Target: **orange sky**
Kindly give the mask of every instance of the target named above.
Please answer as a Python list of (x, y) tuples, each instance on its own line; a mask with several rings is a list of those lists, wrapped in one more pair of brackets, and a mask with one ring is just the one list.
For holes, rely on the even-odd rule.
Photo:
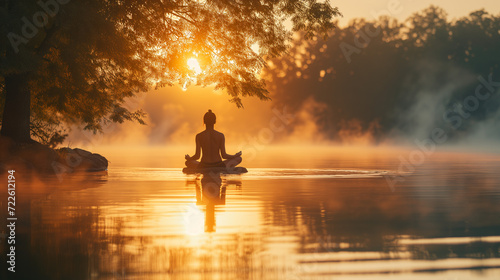
[[(228, 102), (229, 97), (224, 93), (214, 93), (211, 88), (201, 88), (194, 86), (189, 87), (187, 91), (182, 91), (180, 86), (165, 88), (145, 94), (130, 103), (130, 109), (136, 109), (143, 108), (148, 114), (148, 125), (144, 126), (134, 123), (127, 122), (120, 125), (113, 124), (104, 128), (104, 134), (93, 135), (75, 128), (65, 143), (70, 146), (83, 146), (89, 147), (119, 143), (123, 145), (160, 145), (170, 144), (194, 146), (194, 135), (204, 129), (202, 122), (203, 115), (208, 109), (212, 109), (218, 116), (216, 128), (225, 133), (228, 144), (236, 149), (241, 149), (253, 143), (259, 145), (279, 142), (281, 140), (287, 143), (298, 144), (304, 142), (325, 142), (311, 117), (310, 111), (319, 109), (313, 100), (307, 104), (300, 110), (292, 113), (296, 123), (292, 128), (283, 123), (279, 116), (284, 114), (285, 108), (277, 107), (272, 101), (264, 102), (254, 98), (244, 98), (245, 109), (239, 109), (233, 104)], [(351, 19), (357, 17), (366, 17), (373, 20), (373, 15), (394, 12), (392, 16), (403, 19), (415, 12), (419, 11), (432, 4), (440, 6), (449, 12), (450, 18), (464, 16), (473, 11), (484, 7), (489, 13), (500, 14), (500, 1), (489, 1), (481, 0), (462, 2), (447, 0), (434, 1), (390, 0), (377, 1), (369, 0), (348, 1), (344, 0), (331, 2), (345, 15), (340, 24), (345, 24)], [(368, 144), (370, 135), (359, 135), (355, 138), (362, 140), (359, 144)], [(288, 131), (278, 130), (283, 124)]]
[(484, 8), (488, 12), (496, 15), (500, 15), (500, 1), (496, 0), (476, 0), (472, 1), (442, 0), (392, 0), (329, 0), (333, 5), (338, 7), (344, 16), (340, 21), (341, 25), (345, 25), (350, 20), (354, 18), (363, 17), (370, 19), (374, 19), (374, 15), (383, 13), (387, 15), (391, 15), (401, 20), (405, 19), (412, 14), (425, 8), (432, 4), (440, 7), (447, 11), (451, 18), (457, 18), (468, 15), (472, 11)]
[[(104, 128), (104, 134), (94, 135), (90, 132), (74, 129), (67, 141), (70, 145), (84, 146), (88, 147), (120, 143), (122, 145), (163, 145), (167, 144), (184, 145), (192, 145), (194, 150), (194, 136), (204, 129), (202, 118), (205, 112), (210, 108), (217, 116), (216, 129), (225, 133), (228, 145), (242, 150), (239, 146), (251, 145), (266, 145), (279, 139), (292, 143), (293, 131), (313, 137), (320, 134), (315, 132), (315, 125), (308, 120), (307, 111), (291, 112), (283, 107), (278, 106), (271, 101), (261, 101), (255, 97), (243, 98), (244, 109), (238, 108), (228, 101), (229, 96), (221, 92), (214, 92), (212, 88), (203, 88), (192, 86), (185, 91), (181, 90), (181, 86), (176, 85), (144, 94), (130, 103), (129, 109), (133, 110), (141, 108), (148, 113), (147, 126), (129, 122), (121, 124), (112, 124)], [(290, 113), (290, 118), (302, 120), (299, 126), (293, 128), (292, 133), (285, 133), (285, 129), (291, 129), (283, 118)], [(287, 139), (283, 139), (286, 135)]]

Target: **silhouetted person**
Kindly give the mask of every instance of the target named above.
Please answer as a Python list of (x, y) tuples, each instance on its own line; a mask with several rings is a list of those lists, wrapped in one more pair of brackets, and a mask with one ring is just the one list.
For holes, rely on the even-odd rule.
[[(214, 125), (216, 122), (216, 116), (210, 109), (203, 117), (206, 126), (205, 130), (196, 135), (196, 153), (191, 158), (187, 153), (185, 156), (186, 161), (185, 163), (188, 168), (224, 167), (234, 167), (243, 161), (241, 157), (242, 152), (241, 151), (233, 155), (227, 154), (225, 147), (225, 138), (223, 133), (214, 130)], [(196, 161), (200, 158), (200, 154), (202, 153), (201, 162)]]

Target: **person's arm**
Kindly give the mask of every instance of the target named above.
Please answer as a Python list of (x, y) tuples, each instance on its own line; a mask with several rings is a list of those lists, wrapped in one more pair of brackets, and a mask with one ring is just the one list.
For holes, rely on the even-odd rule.
[(200, 158), (201, 152), (201, 147), (199, 137), (199, 135), (196, 135), (195, 141), (196, 143), (196, 149), (195, 154), (191, 157), (187, 154), (185, 155), (185, 159), (188, 160), (198, 160)]
[(230, 159), (235, 158), (241, 156), (242, 152), (240, 151), (237, 153), (233, 155), (228, 154), (226, 153), (225, 144), (225, 139), (224, 135), (222, 135), (221, 148), (220, 146), (221, 155), (223, 159)]

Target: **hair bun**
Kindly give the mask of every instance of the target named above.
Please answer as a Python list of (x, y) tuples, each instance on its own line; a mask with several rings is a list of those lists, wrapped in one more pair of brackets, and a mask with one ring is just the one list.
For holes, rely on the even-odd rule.
[(206, 114), (205, 112), (203, 119), (205, 124), (210, 125), (211, 125), (215, 124), (216, 120), (216, 116), (212, 111), (210, 108)]

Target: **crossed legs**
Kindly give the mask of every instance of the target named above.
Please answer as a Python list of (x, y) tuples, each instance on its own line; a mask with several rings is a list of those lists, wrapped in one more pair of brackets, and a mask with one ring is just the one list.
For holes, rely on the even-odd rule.
[(242, 162), (242, 157), (240, 156), (229, 159), (227, 159), (222, 162), (225, 164), (226, 168), (233, 168), (235, 167)]
[[(240, 156), (224, 160), (223, 163), (226, 167), (227, 168), (233, 168), (242, 162), (242, 157)], [(200, 162), (196, 160), (187, 160), (185, 163), (186, 167), (191, 168), (196, 168), (199, 166)]]

